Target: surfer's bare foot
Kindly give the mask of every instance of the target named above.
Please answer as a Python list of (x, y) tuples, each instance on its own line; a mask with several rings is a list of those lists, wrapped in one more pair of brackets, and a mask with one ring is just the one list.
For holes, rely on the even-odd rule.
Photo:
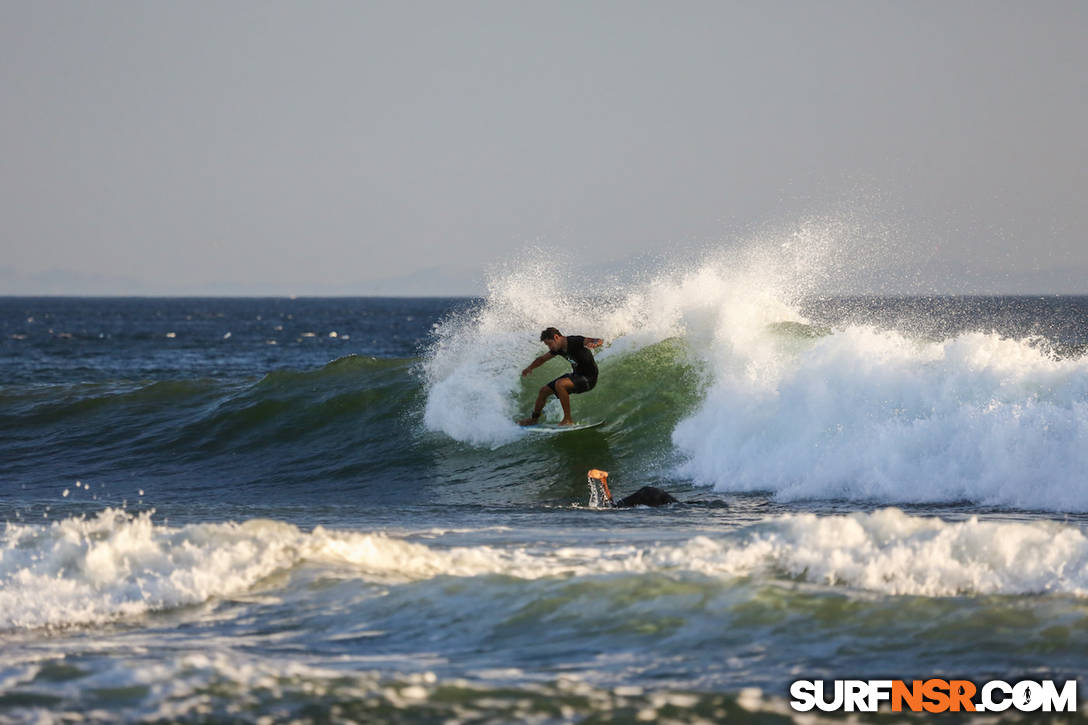
[(531, 426), (537, 424), (539, 421), (539, 419), (533, 418), (527, 418), (520, 420), (518, 424), (521, 426)]
[(558, 424), (560, 426), (569, 426), (574, 425), (574, 421), (573, 420), (568, 418), (568, 419), (561, 420)]

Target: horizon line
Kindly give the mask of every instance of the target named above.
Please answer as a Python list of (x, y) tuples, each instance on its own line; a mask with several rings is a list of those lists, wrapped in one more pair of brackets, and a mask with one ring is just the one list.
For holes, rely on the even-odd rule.
[[(71, 294), (49, 293), (27, 294), (0, 294), (0, 300), (17, 299), (114, 299), (118, 300), (165, 299), (270, 299), (285, 300), (318, 299), (487, 299), (487, 294), (412, 295), (378, 294), (293, 294), (289, 295), (275, 294)], [(899, 292), (895, 293), (861, 292), (826, 293), (803, 295), (801, 299), (838, 298), (862, 298), (866, 297), (881, 298), (969, 297), (1088, 297), (1088, 291), (1078, 292)]]

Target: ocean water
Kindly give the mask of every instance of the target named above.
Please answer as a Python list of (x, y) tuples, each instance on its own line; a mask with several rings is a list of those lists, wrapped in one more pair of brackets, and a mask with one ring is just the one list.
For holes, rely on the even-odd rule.
[[(712, 261), (614, 289), (561, 288), (524, 270), (497, 275), (481, 299), (0, 299), (0, 722), (422, 722), (789, 721), (788, 684), (797, 679), (874, 678), (1071, 679), (1085, 685), (1088, 633), (1088, 297), (848, 297), (824, 294)], [(604, 337), (599, 387), (573, 400), (575, 418), (605, 418), (600, 428), (550, 436), (525, 435), (512, 421), (528, 412), (539, 386), (567, 369), (558, 359), (523, 380), (519, 371), (543, 351), (538, 330), (553, 323), (566, 332)], [(599, 510), (587, 507), (589, 468), (607, 469), (616, 495), (658, 485), (686, 503), (657, 509)]]

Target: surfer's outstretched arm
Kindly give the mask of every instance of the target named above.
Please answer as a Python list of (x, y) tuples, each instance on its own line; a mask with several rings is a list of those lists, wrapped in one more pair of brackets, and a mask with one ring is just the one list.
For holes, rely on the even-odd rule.
[(549, 360), (555, 357), (555, 354), (548, 352), (538, 357), (527, 367), (522, 372), (522, 377), (529, 375), (533, 370)]
[(584, 344), (586, 348), (598, 348), (602, 346), (604, 341), (603, 339), (586, 337), (584, 340)]

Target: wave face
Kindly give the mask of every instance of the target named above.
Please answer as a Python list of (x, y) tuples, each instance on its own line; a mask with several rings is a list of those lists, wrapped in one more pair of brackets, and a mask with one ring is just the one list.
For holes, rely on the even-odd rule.
[(26, 495), (47, 497), (63, 502), (92, 498), (115, 503), (145, 496), (151, 501), (204, 502), (245, 498), (244, 492), (262, 491), (266, 500), (318, 502), (336, 495), (335, 485), (379, 478), (421, 465), (403, 445), (406, 413), (418, 405), (418, 385), (411, 375), (413, 360), (345, 356), (307, 371), (280, 370), (259, 376), (73, 383), (0, 389), (0, 429), (7, 439), (2, 447)]

